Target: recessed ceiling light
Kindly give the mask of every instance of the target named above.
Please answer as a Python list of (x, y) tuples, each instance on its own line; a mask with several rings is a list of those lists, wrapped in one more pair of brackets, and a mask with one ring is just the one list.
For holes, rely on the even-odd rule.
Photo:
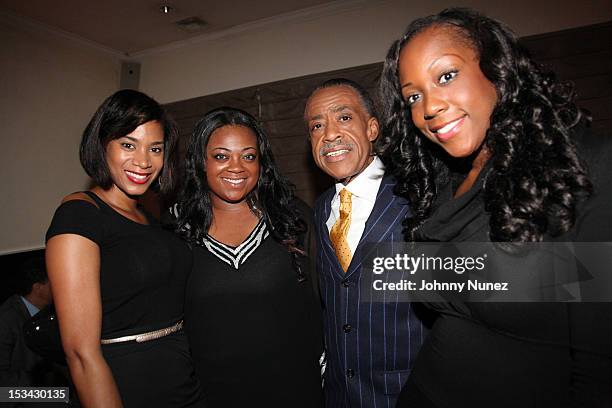
[(176, 9), (172, 6), (168, 5), (161, 5), (159, 8), (160, 12), (164, 14), (168, 14), (174, 12), (175, 10)]

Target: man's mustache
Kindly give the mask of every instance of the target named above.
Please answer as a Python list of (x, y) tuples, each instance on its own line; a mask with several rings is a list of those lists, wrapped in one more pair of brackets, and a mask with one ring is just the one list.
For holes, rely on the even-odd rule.
[(319, 153), (320, 156), (324, 156), (326, 152), (339, 146), (343, 146), (347, 149), (352, 150), (355, 144), (351, 143), (344, 143), (340, 140), (337, 141), (325, 144), (320, 148)]

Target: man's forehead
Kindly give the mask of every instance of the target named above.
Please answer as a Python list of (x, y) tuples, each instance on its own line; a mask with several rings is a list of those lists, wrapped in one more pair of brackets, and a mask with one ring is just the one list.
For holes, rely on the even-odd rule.
[(347, 110), (357, 110), (366, 111), (359, 95), (356, 91), (349, 87), (340, 85), (326, 88), (319, 89), (312, 93), (306, 103), (305, 116), (308, 118), (312, 116), (328, 112), (339, 112)]

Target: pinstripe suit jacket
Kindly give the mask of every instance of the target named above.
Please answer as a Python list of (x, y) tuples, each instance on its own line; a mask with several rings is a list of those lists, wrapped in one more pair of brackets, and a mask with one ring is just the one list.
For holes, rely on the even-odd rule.
[(325, 396), (327, 408), (355, 407), (375, 407), (394, 408), (399, 393), (409, 374), (416, 355), (426, 334), (426, 329), (415, 315), (411, 303), (398, 301), (396, 296), (389, 294), (382, 303), (378, 294), (375, 301), (371, 285), (365, 284), (367, 277), (362, 264), (368, 253), (376, 248), (379, 243), (403, 240), (401, 222), (409, 211), (407, 202), (393, 194), (394, 180), (386, 175), (381, 182), (374, 207), (368, 219), (362, 236), (346, 274), (342, 270), (330, 241), (326, 221), (330, 215), (332, 199), (335, 193), (335, 186), (328, 190), (319, 197), (315, 205), (315, 220), (318, 247), (317, 262), (324, 313), (324, 325), (327, 363), (325, 374)]

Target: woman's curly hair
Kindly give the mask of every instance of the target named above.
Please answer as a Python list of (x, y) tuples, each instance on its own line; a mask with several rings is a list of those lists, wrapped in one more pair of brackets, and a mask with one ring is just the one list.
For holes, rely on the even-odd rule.
[(187, 148), (184, 186), (181, 192), (176, 209), (177, 218), (174, 229), (190, 243), (201, 243), (206, 236), (212, 221), (213, 213), (209, 187), (207, 183), (206, 170), (206, 147), (214, 131), (225, 126), (243, 126), (253, 131), (256, 136), (260, 171), (256, 187), (248, 194), (246, 199), (252, 211), (264, 220), (273, 238), (285, 246), (292, 256), (293, 263), (300, 282), (306, 280), (298, 256), (305, 253), (299, 237), (306, 231), (306, 224), (300, 217), (299, 211), (295, 205), (292, 183), (281, 174), (275, 162), (269, 142), (263, 129), (253, 116), (239, 109), (223, 107), (208, 112), (196, 125)]
[(519, 44), (513, 32), (504, 24), (468, 9), (454, 8), (413, 21), (400, 39), (392, 43), (385, 60), (380, 87), (383, 110), (382, 134), (378, 148), (389, 169), (397, 177), (396, 193), (407, 198), (411, 204), (413, 216), (404, 221), (406, 239), (414, 240), (416, 231), (430, 215), (437, 193), (436, 186), (446, 175), (441, 149), (422, 136), (412, 121), (410, 109), (402, 98), (398, 73), (400, 51), (415, 35), (432, 26), (452, 28), (474, 48), (479, 58), (479, 66), (484, 75), (496, 88), (498, 100), (490, 119), (490, 124), (484, 143), (491, 153), (491, 171), (488, 175), (484, 190), (485, 209), (490, 215), (490, 240), (496, 242), (540, 242), (545, 234), (556, 236), (568, 231), (575, 224), (577, 204), (592, 193), (592, 187), (585, 166), (579, 158), (571, 138), (572, 130), (582, 119), (589, 120), (574, 103), (575, 94), (573, 86), (557, 81), (553, 73), (543, 70)]

